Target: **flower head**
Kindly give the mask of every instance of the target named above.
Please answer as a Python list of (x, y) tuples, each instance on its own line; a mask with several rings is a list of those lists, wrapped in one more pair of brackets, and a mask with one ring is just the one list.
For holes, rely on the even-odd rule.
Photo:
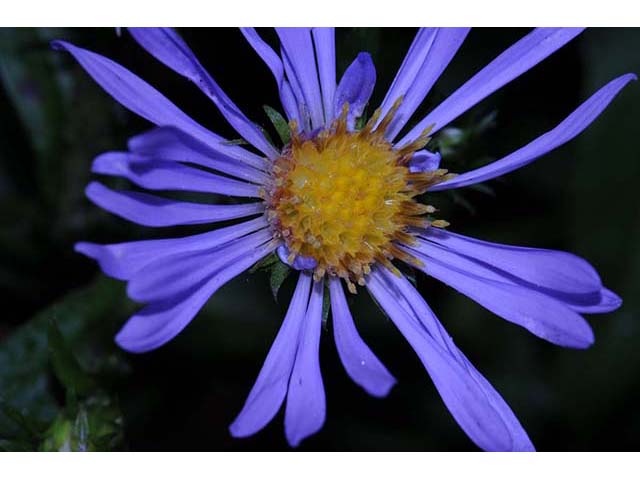
[(466, 37), (468, 28), (420, 28), (382, 104), (368, 120), (362, 116), (375, 84), (375, 68), (369, 54), (361, 53), (336, 83), (334, 29), (280, 28), (280, 55), (250, 29), (242, 29), (244, 36), (274, 74), (289, 127), (283, 148), (274, 147), (207, 73), (186, 44), (171, 29), (130, 29), (135, 40), (165, 65), (196, 83), (255, 152), (231, 143), (195, 122), (147, 83), (109, 59), (62, 41), (53, 46), (69, 51), (101, 86), (128, 108), (158, 126), (129, 140), (129, 152), (110, 152), (97, 157), (92, 167), (96, 173), (121, 176), (146, 189), (207, 192), (253, 200), (217, 205), (175, 201), (145, 193), (114, 191), (94, 181), (86, 193), (95, 204), (128, 220), (152, 227), (210, 223), (241, 218), (242, 222), (195, 236), (105, 245), (78, 243), (77, 250), (98, 261), (106, 274), (128, 282), (128, 296), (147, 305), (127, 322), (115, 339), (127, 351), (144, 352), (165, 344), (180, 332), (219, 287), (273, 252), (300, 273), (289, 308), (249, 397), (229, 430), (237, 438), (254, 434), (270, 422), (285, 401), (285, 433), (292, 446), (320, 429), (325, 420), (325, 396), (319, 360), (323, 297), (328, 286), (336, 347), (348, 375), (372, 396), (386, 396), (396, 380), (360, 338), (349, 311), (343, 286), (353, 293), (364, 286), (415, 350), (453, 416), (472, 441), (485, 450), (533, 450), (532, 442), (507, 404), (455, 345), (430, 307), (396, 266), (402, 261), (454, 288), (500, 316), (555, 344), (582, 349), (593, 343), (593, 333), (581, 313), (604, 313), (618, 308), (622, 301), (603, 285), (597, 273), (585, 260), (565, 252), (496, 244), (472, 239), (443, 229), (449, 223), (433, 217), (436, 207), (419, 202), (419, 194), (467, 186), (513, 171), (572, 139), (588, 126), (635, 75), (627, 74), (610, 81), (553, 129), (505, 157), (483, 167), (456, 176), (439, 167), (441, 154), (427, 150), (429, 138), (465, 111), (554, 52), (580, 33), (580, 28), (537, 28), (492, 61), (401, 137), (397, 138)]

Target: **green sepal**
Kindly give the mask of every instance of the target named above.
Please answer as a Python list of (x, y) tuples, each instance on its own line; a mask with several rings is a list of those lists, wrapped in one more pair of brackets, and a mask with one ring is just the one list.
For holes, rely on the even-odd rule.
[(292, 269), (286, 264), (280, 261), (278, 261), (272, 265), (271, 269), (270, 280), (270, 285), (273, 296), (277, 303), (277, 297), (279, 290), (283, 283), (290, 274)]
[(223, 145), (229, 146), (240, 145), (249, 145), (249, 144), (246, 140), (239, 138), (241, 139), (233, 139), (222, 142), (220, 143)]
[(291, 136), (289, 126), (286, 120), (278, 111), (271, 107), (267, 105), (263, 105), (263, 108), (269, 119), (271, 121), (283, 144), (283, 145), (287, 145), (291, 141)]
[(322, 324), (324, 331), (328, 331), (328, 317), (330, 310), (331, 303), (330, 296), (330, 292), (328, 287), (325, 282), (323, 294), (322, 315)]

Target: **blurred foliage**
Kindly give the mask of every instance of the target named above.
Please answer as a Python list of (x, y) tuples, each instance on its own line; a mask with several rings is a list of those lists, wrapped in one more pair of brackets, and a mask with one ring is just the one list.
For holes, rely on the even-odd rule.
[[(74, 253), (73, 244), (80, 240), (110, 243), (133, 239), (169, 237), (203, 231), (198, 226), (156, 231), (137, 227), (97, 209), (82, 197), (92, 157), (104, 151), (124, 148), (127, 137), (150, 127), (107, 97), (67, 55), (49, 50), (49, 40), (62, 37), (114, 58), (150, 82), (201, 123), (231, 140), (238, 137), (194, 87), (169, 71), (136, 46), (128, 34), (117, 37), (111, 29), (0, 29), (0, 288), (4, 316), (0, 321), (0, 450), (173, 450), (286, 449), (280, 415), (261, 433), (244, 441), (231, 438), (226, 429), (242, 406), (286, 311), (296, 276), (273, 255), (220, 290), (182, 334), (164, 348), (139, 356), (119, 351), (112, 338), (134, 309), (121, 283), (102, 277), (94, 263)], [(617, 313), (593, 318), (597, 344), (586, 352), (558, 349), (499, 319), (463, 297), (421, 274), (410, 277), (428, 300), (458, 344), (512, 406), (538, 447), (544, 450), (637, 450), (640, 417), (635, 406), (640, 399), (640, 306), (637, 291), (640, 280), (640, 211), (637, 200), (640, 88), (632, 84), (598, 121), (577, 139), (529, 167), (487, 184), (429, 197), (456, 231), (492, 241), (568, 250), (588, 258), (626, 303)], [(361, 335), (400, 381), (386, 400), (370, 398), (349, 380), (337, 358), (325, 299), (321, 362), (328, 403), (328, 417), (323, 431), (302, 443), (303, 450), (461, 450), (474, 448), (447, 412), (414, 353), (366, 294), (348, 297)], [(593, 29), (464, 115), (433, 139), (431, 146), (443, 153), (442, 167), (459, 172), (503, 156), (556, 124), (608, 79), (628, 71), (640, 72), (639, 29)], [(277, 108), (277, 89), (268, 70), (235, 29), (183, 29), (182, 34), (220, 85), (272, 138), (286, 142), (287, 129)], [(371, 104), (380, 103), (415, 33), (412, 29), (338, 29), (337, 36), (339, 75), (362, 49), (371, 52), (377, 69), (377, 85)], [(526, 33), (526, 29), (475, 29), (416, 115), (424, 114), (502, 50)]]

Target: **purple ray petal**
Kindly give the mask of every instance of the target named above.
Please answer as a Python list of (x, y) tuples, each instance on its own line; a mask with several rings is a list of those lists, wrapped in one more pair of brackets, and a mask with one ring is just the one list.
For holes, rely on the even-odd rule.
[(157, 227), (210, 223), (255, 215), (264, 211), (264, 206), (262, 202), (232, 205), (212, 205), (177, 201), (138, 192), (118, 191), (111, 190), (98, 182), (91, 182), (86, 188), (85, 193), (90, 200), (103, 209), (130, 221), (146, 226)]
[(561, 346), (576, 348), (588, 348), (594, 341), (593, 333), (588, 323), (577, 313), (561, 302), (536, 290), (516, 284), (501, 282), (486, 276), (478, 276), (469, 269), (464, 257), (454, 255), (446, 256), (447, 251), (433, 244), (432, 248), (438, 252), (428, 256), (413, 249), (407, 249), (425, 263), (420, 269), (425, 273), (436, 278), (467, 296), (492, 312), (510, 322), (520, 325), (539, 337)]
[(429, 251), (433, 242), (455, 253), (466, 256), (473, 260), (481, 262), (501, 270), (506, 273), (551, 293), (556, 291), (565, 294), (578, 296), (594, 294), (600, 291), (602, 284), (599, 276), (593, 267), (585, 260), (575, 255), (565, 252), (552, 250), (505, 245), (483, 241), (439, 229), (432, 228), (422, 232), (421, 237), (429, 241), (422, 242), (415, 248), (428, 255), (437, 256)]
[(247, 118), (219, 86), (204, 68), (191, 50), (181, 37), (172, 28), (129, 28), (129, 31), (137, 42), (152, 55), (168, 67), (190, 80), (204, 92), (214, 103), (226, 119), (241, 136), (268, 157), (272, 159), (276, 158), (278, 154), (274, 147), (270, 144), (257, 126)]
[(282, 105), (289, 120), (295, 120), (300, 124), (300, 119), (297, 104), (290, 85), (285, 78), (284, 67), (282, 61), (276, 52), (265, 42), (258, 35), (254, 28), (240, 28), (241, 31), (250, 45), (268, 66), (275, 78), (278, 88)]
[(437, 191), (462, 187), (491, 179), (510, 172), (530, 163), (539, 157), (566, 143), (579, 134), (591, 124), (609, 104), (625, 85), (637, 78), (634, 74), (626, 74), (615, 79), (600, 89), (565, 119), (553, 129), (540, 136), (525, 146), (505, 157), (490, 164), (471, 171), (439, 184), (429, 189), (431, 191)]
[(419, 136), (425, 128), (434, 125), (433, 134), (486, 97), (531, 68), (563, 46), (584, 30), (580, 28), (537, 28), (505, 51), (481, 70), (457, 90), (422, 120), (406, 135), (397, 143), (401, 146), (411, 142)]
[[(312, 42), (310, 28), (290, 27), (285, 28), (275, 28), (279, 37), (284, 51), (288, 59), (291, 63), (293, 73), (299, 84), (310, 116), (312, 129), (319, 128), (324, 126), (324, 120), (322, 98), (318, 77), (313, 43)], [(289, 81), (294, 82), (290, 76)]]
[(495, 410), (503, 420), (509, 432), (514, 451), (531, 451), (535, 450), (526, 432), (511, 409), (500, 395), (492, 386), (469, 361), (466, 357), (457, 347), (438, 319), (422, 297), (406, 278), (396, 276), (387, 270), (380, 268), (379, 270), (387, 284), (389, 293), (393, 295), (397, 302), (402, 305), (406, 313), (419, 320), (431, 336), (440, 346), (451, 354), (451, 360), (456, 361), (474, 378), (486, 395)]
[(246, 437), (254, 434), (268, 424), (278, 411), (284, 400), (287, 390), (297, 350), (309, 298), (309, 293), (312, 275), (301, 273), (287, 313), (280, 329), (272, 345), (255, 383), (241, 411), (229, 428), (231, 434), (235, 437)]
[(317, 27), (312, 29), (312, 34), (314, 42), (317, 60), (320, 83), (322, 95), (325, 118), (325, 125), (330, 125), (333, 119), (333, 114), (334, 96), (336, 88), (336, 63), (335, 40), (335, 28), (321, 28)]
[(568, 304), (568, 306), (577, 312), (582, 313), (594, 314), (611, 312), (618, 309), (622, 304), (622, 299), (615, 293), (605, 287), (603, 287), (598, 294), (597, 299), (585, 305), (583, 304)]
[(65, 50), (71, 53), (92, 78), (116, 100), (131, 111), (153, 123), (163, 126), (173, 126), (183, 130), (206, 144), (210, 147), (235, 159), (258, 168), (264, 168), (265, 164), (264, 159), (237, 146), (224, 145), (225, 139), (204, 128), (185, 114), (153, 87), (120, 65), (107, 58), (63, 41), (55, 41), (51, 45), (57, 49)]
[(406, 124), (450, 62), (462, 44), (470, 29), (466, 28), (426, 28), (419, 31), (397, 75), (382, 105), (383, 112), (381, 117), (389, 110), (397, 98), (404, 96), (403, 101), (385, 135), (387, 139), (392, 140)]
[(242, 197), (259, 197), (259, 186), (216, 175), (199, 169), (189, 167), (176, 162), (165, 160), (124, 152), (108, 152), (97, 156), (92, 165), (92, 172), (100, 174), (124, 177), (141, 187), (153, 190), (170, 190), (212, 193)]
[(116, 336), (116, 342), (122, 348), (133, 353), (142, 353), (159, 347), (172, 339), (185, 328), (206, 302), (220, 287), (268, 254), (275, 248), (274, 244), (268, 243), (252, 251), (236, 261), (230, 263), (216, 273), (206, 282), (184, 296), (175, 298), (158, 303), (148, 305), (131, 317)]
[(349, 103), (349, 111), (347, 119), (347, 125), (350, 130), (354, 128), (355, 120), (362, 115), (373, 91), (376, 80), (376, 71), (370, 54), (365, 52), (361, 52), (346, 70), (341, 79), (335, 94), (335, 105), (334, 116), (339, 117), (345, 103)]
[(268, 180), (267, 174), (250, 166), (239, 163), (233, 159), (213, 150), (203, 143), (175, 127), (158, 127), (144, 133), (131, 137), (128, 142), (128, 147), (131, 152), (164, 160), (195, 164), (219, 171), (244, 180), (262, 185)]
[(413, 154), (409, 163), (409, 169), (412, 173), (421, 172), (428, 172), (433, 171), (439, 168), (441, 157), (440, 153), (433, 153), (426, 150), (422, 150)]
[(220, 247), (204, 251), (193, 251), (166, 255), (146, 265), (129, 280), (127, 293), (130, 298), (141, 303), (161, 302), (165, 299), (180, 296), (205, 281), (215, 273), (225, 266), (257, 249), (273, 237), (267, 228), (230, 242)]
[(294, 447), (298, 446), (302, 440), (318, 431), (324, 423), (326, 411), (325, 393), (321, 375), (319, 360), (319, 345), (321, 329), (324, 281), (314, 283), (299, 341), (293, 368), (289, 381), (287, 399), (285, 410), (285, 435), (290, 445)]
[(282, 62), (286, 76), (289, 82), (290, 87), (297, 106), (299, 122), (298, 129), (309, 133), (313, 130), (311, 118), (310, 110), (303, 92), (300, 82), (297, 77), (293, 66), (285, 50), (281, 49)]
[(267, 220), (264, 216), (239, 224), (196, 235), (178, 238), (139, 241), (105, 245), (83, 242), (75, 244), (75, 250), (97, 261), (105, 274), (121, 280), (128, 280), (146, 265), (158, 259), (172, 254), (210, 249), (217, 247), (242, 236), (268, 226)]
[(317, 261), (312, 257), (297, 255), (292, 263), (288, 260), (290, 253), (289, 248), (283, 243), (276, 251), (278, 256), (282, 262), (297, 270), (311, 270), (317, 266)]
[(508, 427), (483, 389), (472, 375), (453, 358), (450, 352), (442, 347), (413, 316), (409, 315), (397, 302), (394, 295), (388, 291), (378, 273), (374, 272), (368, 277), (367, 288), (416, 352), (433, 381), (446, 406), (465, 433), (482, 449), (494, 451), (509, 451), (515, 447)]
[(381, 397), (386, 396), (395, 384), (396, 380), (365, 343), (358, 333), (348, 307), (342, 286), (339, 279), (331, 278), (330, 285), (331, 306), (335, 341), (338, 352), (345, 369), (354, 382), (359, 385), (372, 396)]

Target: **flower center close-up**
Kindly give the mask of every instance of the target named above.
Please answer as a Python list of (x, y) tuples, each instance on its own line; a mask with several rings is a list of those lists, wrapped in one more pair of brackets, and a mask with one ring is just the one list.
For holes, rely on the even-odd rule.
[[(435, 212), (435, 207), (418, 203), (415, 197), (425, 191), (428, 187), (449, 177), (445, 169), (428, 172), (411, 172), (409, 163), (415, 151), (423, 147), (429, 141), (428, 130), (416, 141), (402, 148), (396, 149), (383, 136), (401, 99), (397, 104), (375, 128), (380, 115), (378, 111), (360, 131), (347, 130), (347, 105), (340, 116), (329, 128), (312, 135), (297, 134), (296, 124), (291, 126), (291, 141), (275, 161), (272, 168), (273, 185), (266, 196), (269, 207), (269, 217), (275, 233), (282, 238), (289, 251), (289, 263), (299, 256), (313, 260), (314, 277), (318, 280), (326, 273), (343, 278), (351, 291), (355, 292), (355, 281), (362, 286), (373, 262), (379, 262), (393, 268), (390, 261), (396, 257), (414, 263), (421, 263), (394, 245), (394, 241), (412, 243), (411, 227), (425, 228), (432, 223), (423, 215)], [(435, 226), (442, 226), (442, 221), (435, 221)]]

